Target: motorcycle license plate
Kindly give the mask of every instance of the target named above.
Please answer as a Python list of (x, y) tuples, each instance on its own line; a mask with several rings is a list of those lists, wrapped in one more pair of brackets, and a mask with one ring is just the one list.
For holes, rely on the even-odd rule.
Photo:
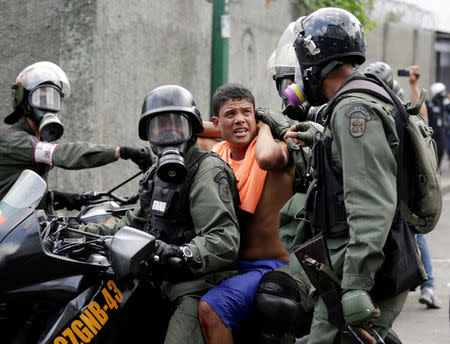
[(102, 329), (115, 314), (120, 307), (125, 298), (123, 293), (130, 294), (128, 290), (122, 290), (118, 286), (118, 282), (110, 278), (102, 285), (89, 303), (79, 311), (77, 315), (72, 318), (59, 332), (50, 343), (57, 344), (73, 344), (90, 343), (95, 339)]

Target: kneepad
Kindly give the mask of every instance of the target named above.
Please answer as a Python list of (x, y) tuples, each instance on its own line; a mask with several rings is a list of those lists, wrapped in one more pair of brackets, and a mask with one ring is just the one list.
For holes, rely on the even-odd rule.
[(264, 343), (277, 343), (281, 343), (293, 338), (297, 327), (302, 323), (302, 312), (300, 306), (300, 297), (295, 280), (286, 273), (278, 271), (272, 271), (265, 274), (260, 281), (255, 298), (255, 319), (258, 327), (260, 328)]

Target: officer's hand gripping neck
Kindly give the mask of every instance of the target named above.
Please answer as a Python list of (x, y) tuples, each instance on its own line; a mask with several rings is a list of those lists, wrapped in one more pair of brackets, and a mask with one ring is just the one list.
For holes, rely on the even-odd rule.
[(282, 140), (284, 135), (288, 130), (295, 122), (282, 113), (275, 111), (271, 109), (262, 107), (258, 107), (255, 112), (255, 118), (265, 123), (270, 127), (272, 134), (274, 138)]
[(120, 158), (125, 159), (131, 159), (139, 167), (141, 171), (145, 172), (149, 169), (153, 162), (152, 155), (151, 155), (149, 147), (137, 148), (128, 147), (124, 146), (119, 146), (119, 152)]

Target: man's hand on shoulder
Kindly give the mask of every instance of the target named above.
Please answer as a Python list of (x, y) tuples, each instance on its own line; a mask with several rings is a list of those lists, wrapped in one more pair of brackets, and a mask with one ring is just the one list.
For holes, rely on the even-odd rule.
[(292, 124), (296, 122), (290, 119), (282, 113), (266, 107), (258, 107), (255, 111), (255, 115), (256, 119), (261, 121), (267, 124), (270, 128), (275, 139), (282, 139), (284, 135)]

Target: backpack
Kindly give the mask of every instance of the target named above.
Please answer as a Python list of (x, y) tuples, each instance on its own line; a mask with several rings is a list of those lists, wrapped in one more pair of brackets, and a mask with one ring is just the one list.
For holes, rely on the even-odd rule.
[(414, 107), (403, 104), (388, 86), (374, 75), (366, 74), (371, 79), (363, 78), (356, 78), (352, 80), (338, 91), (330, 102), (328, 108), (344, 94), (357, 92), (370, 94), (386, 102), (393, 104), (396, 109), (396, 129), (400, 142), (397, 159), (397, 188), (401, 206), (407, 222), (412, 230), (416, 233), (426, 234), (433, 230), (440, 217), (442, 209), (442, 196), (441, 192), (436, 143), (432, 137), (434, 131), (428, 125), (420, 112), (420, 108), (426, 96), (426, 92), (422, 90), (418, 104)]

